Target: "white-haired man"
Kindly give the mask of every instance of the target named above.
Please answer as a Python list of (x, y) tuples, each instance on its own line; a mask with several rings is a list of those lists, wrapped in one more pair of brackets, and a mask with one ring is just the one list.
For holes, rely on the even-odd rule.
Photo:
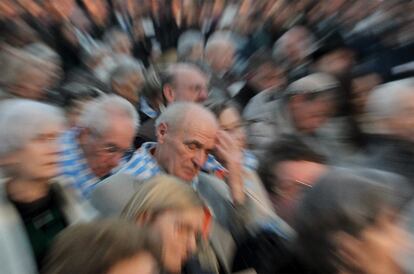
[(135, 109), (129, 102), (118, 96), (112, 95), (98, 98), (85, 107), (79, 118), (77, 126), (64, 133), (61, 140), (63, 145), (60, 162), (63, 176), (79, 193), (81, 198), (87, 199), (91, 190), (104, 178), (112, 173), (110, 172), (120, 164), (122, 158), (130, 149), (136, 132), (139, 125), (139, 120)]
[[(92, 194), (91, 201), (95, 208), (105, 215), (119, 214), (134, 192), (135, 186), (152, 177), (165, 173), (175, 176), (192, 185), (197, 192), (204, 198), (211, 209), (215, 219), (225, 230), (226, 237), (223, 241), (231, 240), (230, 234), (237, 240), (248, 226), (256, 223), (264, 215), (259, 216), (257, 207), (250, 197), (249, 190), (241, 174), (242, 167), (240, 151), (228, 135), (219, 131), (217, 121), (212, 113), (196, 103), (180, 102), (171, 105), (161, 114), (156, 123), (157, 143), (146, 143), (137, 151), (126, 165), (115, 175), (110, 177), (99, 185)], [(208, 156), (213, 150), (223, 161), (228, 172), (226, 183), (200, 171)], [(229, 259), (227, 255), (218, 256), (225, 260)]]
[(373, 167), (393, 172), (401, 175), (407, 178), (413, 184), (414, 172), (414, 78), (409, 78), (384, 84), (375, 89), (369, 96), (367, 102), (366, 109), (369, 120), (373, 123), (365, 129), (369, 132), (367, 153), (369, 158), (368, 164)]

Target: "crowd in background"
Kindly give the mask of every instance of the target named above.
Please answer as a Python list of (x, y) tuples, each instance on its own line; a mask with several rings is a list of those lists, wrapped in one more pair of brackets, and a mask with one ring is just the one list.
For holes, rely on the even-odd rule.
[(156, 274), (260, 273), (265, 274), (414, 274), (414, 1), (408, 0), (273, 0), (0, 0), (0, 272), (7, 274)]

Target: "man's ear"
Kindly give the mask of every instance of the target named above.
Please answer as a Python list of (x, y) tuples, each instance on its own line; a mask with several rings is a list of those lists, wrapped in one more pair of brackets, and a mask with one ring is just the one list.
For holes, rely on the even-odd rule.
[(165, 137), (167, 133), (168, 129), (168, 125), (166, 123), (162, 123), (157, 127), (156, 132), (157, 142), (161, 144), (165, 142)]
[(167, 105), (173, 103), (175, 101), (176, 95), (174, 88), (169, 84), (165, 84), (163, 88), (163, 93), (167, 103)]

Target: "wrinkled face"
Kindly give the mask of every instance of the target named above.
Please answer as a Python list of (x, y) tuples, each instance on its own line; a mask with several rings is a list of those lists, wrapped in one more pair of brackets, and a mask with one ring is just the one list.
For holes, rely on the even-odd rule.
[(310, 189), (317, 180), (326, 170), (326, 166), (318, 163), (306, 161), (286, 161), (280, 163), (274, 167), (274, 173), (278, 179), (277, 189), (273, 189), (278, 195), (271, 194), (271, 199), (278, 215), (288, 223), (292, 221), (292, 217), (297, 206), (306, 190)]
[(131, 147), (135, 132), (134, 127), (130, 119), (123, 117), (112, 118), (111, 125), (106, 134), (99, 136), (89, 131), (85, 130), (81, 135), (81, 142), (84, 153), (90, 168), (98, 178), (109, 174), (111, 170), (117, 166), (124, 155), (128, 152)]
[(220, 114), (219, 120), (218, 118), (220, 128), (225, 131), (229, 133), (232, 139), (238, 144), (239, 148), (245, 148), (246, 142), (246, 136), (243, 124), (240, 116), (237, 110), (231, 107), (226, 109)]
[(169, 103), (181, 101), (194, 102), (204, 102), (207, 98), (208, 95), (207, 80), (206, 76), (199, 71), (195, 69), (182, 69), (181, 71), (177, 72), (174, 83), (172, 87), (171, 96), (166, 96), (167, 100)]
[(139, 99), (139, 94), (141, 90), (144, 83), (144, 79), (143, 78), (140, 74), (136, 73), (130, 73), (122, 83), (114, 83), (113, 86), (115, 93), (124, 98), (128, 100), (131, 104), (136, 105)]
[(51, 124), (46, 126), (45, 126), (41, 133), (31, 140), (22, 148), (18, 151), (13, 153), (9, 156), (6, 157), (10, 158), (10, 161), (5, 160), (10, 163), (10, 168), (12, 176), (20, 179), (29, 180), (42, 180), (46, 181), (58, 175), (59, 173), (58, 163), (59, 159), (59, 150), (58, 137), (63, 129), (61, 124)]
[(304, 95), (296, 95), (295, 98), (291, 99), (290, 105), (291, 115), (294, 123), (298, 131), (305, 133), (312, 133), (323, 125), (332, 115), (334, 111), (334, 104), (332, 95), (320, 95), (316, 98), (307, 100)]
[(200, 114), (194, 114), (191, 116), (198, 118), (191, 121), (197, 121), (200, 123), (196, 123), (189, 121), (183, 121), (183, 126), (179, 129), (173, 129), (168, 127), (168, 125), (162, 124), (157, 128), (158, 142), (157, 151), (159, 155), (158, 163), (167, 171), (167, 173), (178, 177), (186, 181), (192, 181), (197, 175), (207, 159), (208, 154), (214, 149), (217, 130), (217, 126), (212, 122), (203, 120)]
[(155, 260), (152, 255), (146, 252), (142, 252), (129, 259), (126, 259), (116, 264), (109, 270), (107, 274), (153, 274), (157, 273), (157, 265)]
[(196, 250), (197, 239), (200, 237), (204, 220), (204, 210), (201, 208), (190, 208), (182, 211), (168, 211), (163, 213), (155, 219), (153, 226), (160, 232), (163, 245), (163, 262), (165, 269), (172, 273), (180, 273), (182, 266), (193, 252)]
[(400, 258), (408, 248), (412, 248), (413, 243), (409, 236), (408, 232), (401, 226), (397, 216), (385, 210), (378, 218), (376, 222), (364, 229), (358, 237), (350, 236), (345, 238), (341, 238), (340, 246), (342, 250), (342, 255), (346, 254), (343, 259), (349, 264), (363, 273), (372, 274), (386, 274), (390, 273), (397, 274), (401, 274), (405, 273), (401, 268), (396, 259)]

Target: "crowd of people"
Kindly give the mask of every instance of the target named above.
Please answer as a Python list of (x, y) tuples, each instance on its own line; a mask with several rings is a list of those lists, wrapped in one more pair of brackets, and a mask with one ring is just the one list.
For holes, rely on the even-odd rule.
[(6, 274), (214, 274), (225, 273), (293, 274), (414, 274), (414, 0), (296, 0), (204, 0), (0, 0), (0, 272)]

